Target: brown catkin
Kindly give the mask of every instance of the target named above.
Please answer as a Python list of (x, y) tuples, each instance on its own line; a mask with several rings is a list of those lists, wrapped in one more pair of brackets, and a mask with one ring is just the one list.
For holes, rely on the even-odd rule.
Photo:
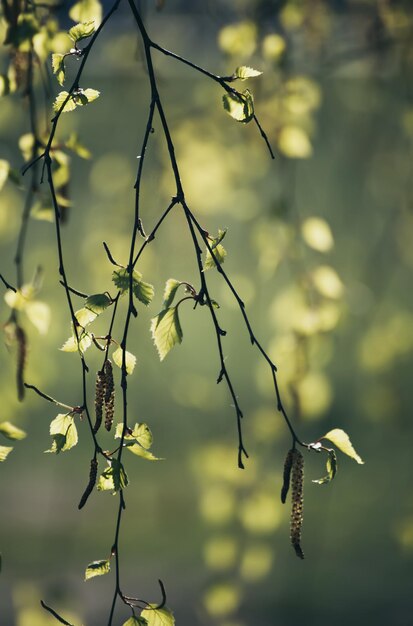
[(27, 343), (26, 334), (22, 327), (16, 324), (15, 331), (15, 336), (17, 343), (17, 362), (16, 377), (18, 398), (21, 402), (23, 400), (25, 392), (24, 381), (24, 371), (26, 363), (27, 347)]
[(287, 454), (284, 465), (283, 476), (283, 483), (281, 491), (281, 501), (283, 504), (286, 502), (286, 498), (289, 490), (290, 484), (290, 480), (292, 467), (294, 454), (294, 450), (290, 449)]
[(303, 501), (304, 467), (304, 460), (300, 451), (294, 449), (293, 452), (291, 483), (292, 483), (292, 506), (290, 524), (290, 535), (292, 546), (293, 546), (298, 557), (302, 559), (304, 558), (304, 554), (301, 548), (301, 532), (303, 520)]
[(96, 483), (97, 476), (98, 462), (96, 458), (92, 458), (90, 466), (89, 482), (82, 496), (78, 506), (79, 509), (82, 509), (86, 503), (90, 495), (91, 494)]
[(105, 428), (110, 431), (113, 423), (114, 415), (115, 390), (114, 387), (113, 370), (111, 360), (106, 360), (104, 365), (105, 383)]
[(93, 432), (97, 433), (100, 427), (102, 422), (103, 412), (103, 407), (105, 399), (106, 387), (106, 379), (105, 375), (103, 371), (98, 371), (96, 376), (95, 395), (95, 423), (93, 428)]

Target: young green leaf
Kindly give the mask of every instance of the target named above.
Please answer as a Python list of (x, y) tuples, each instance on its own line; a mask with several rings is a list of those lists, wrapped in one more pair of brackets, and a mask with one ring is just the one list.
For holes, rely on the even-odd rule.
[(28, 435), (25, 431), (15, 426), (8, 421), (4, 422), (0, 423), (0, 433), (10, 440), (19, 440), (23, 439)]
[(4, 446), (0, 446), (0, 462), (4, 462), (5, 461), (7, 457), (13, 449), (13, 447)]
[(328, 452), (328, 456), (326, 464), (327, 471), (327, 475), (320, 479), (311, 481), (318, 484), (325, 484), (332, 481), (336, 475), (337, 469), (337, 459), (336, 454), (334, 450), (330, 449)]
[(173, 301), (175, 296), (178, 289), (181, 284), (181, 282), (175, 279), (171, 278), (166, 281), (163, 297), (163, 301), (162, 308), (164, 309), (169, 308)]
[[(154, 296), (154, 286), (143, 281), (140, 273), (134, 270), (132, 274), (132, 289), (135, 296), (137, 298), (146, 306), (150, 304)], [(126, 292), (129, 288), (130, 279), (130, 275), (127, 268), (121, 268), (114, 271), (112, 275), (112, 280), (117, 288), (121, 291), (122, 294)]]
[(126, 449), (136, 455), (147, 460), (153, 461), (164, 460), (164, 459), (157, 457), (151, 452), (145, 449), (139, 444), (132, 441), (125, 443)]
[(75, 316), (80, 326), (84, 328), (86, 326), (92, 322), (96, 319), (97, 315), (92, 309), (88, 308), (83, 308), (75, 312)]
[(52, 56), (52, 68), (58, 82), (62, 86), (65, 79), (65, 62), (64, 64), (65, 55), (60, 53), (53, 53)]
[[(131, 353), (125, 350), (125, 361), (126, 371), (129, 375), (133, 373), (136, 363), (136, 357)], [(123, 355), (123, 351), (121, 347), (120, 347), (114, 351), (112, 355), (113, 360), (116, 365), (120, 368), (122, 368)]]
[(93, 562), (88, 565), (85, 571), (85, 582), (91, 578), (109, 573), (110, 569), (110, 564), (109, 560), (98, 560)]
[(129, 483), (128, 477), (122, 464), (116, 459), (111, 459), (109, 467), (104, 470), (98, 480), (97, 489), (100, 491), (112, 491), (115, 495), (120, 489), (124, 489)]
[(71, 28), (68, 33), (70, 37), (75, 44), (79, 41), (86, 38), (90, 37), (95, 31), (95, 26), (94, 21), (88, 21), (86, 22), (82, 22), (77, 24)]
[(212, 268), (216, 267), (216, 263), (215, 258), (219, 264), (223, 263), (227, 254), (226, 250), (221, 244), (221, 242), (224, 238), (226, 234), (227, 230), (225, 229), (223, 230), (219, 229), (217, 237), (209, 237), (209, 244), (213, 254), (213, 256), (207, 247), (204, 268), (204, 270), (212, 269)]
[(96, 294), (88, 297), (85, 302), (85, 308), (90, 310), (96, 315), (98, 315), (111, 305), (112, 301), (110, 297), (105, 293), (101, 294)]
[(319, 439), (327, 439), (330, 441), (345, 454), (360, 464), (364, 464), (364, 462), (355, 450), (351, 442), (349, 437), (346, 432), (341, 429), (335, 428)]
[(141, 617), (146, 618), (148, 626), (175, 626), (175, 619), (171, 611), (167, 607), (159, 608), (161, 609), (156, 608), (156, 605), (150, 605), (151, 608), (145, 609), (141, 612)]
[(152, 300), (154, 296), (154, 286), (141, 280), (133, 284), (133, 292), (136, 298), (137, 298), (146, 306), (148, 306)]
[(127, 620), (122, 626), (147, 626), (148, 624), (147, 620), (145, 618), (133, 616)]
[(53, 439), (52, 447), (48, 450), (46, 452), (56, 453), (57, 454), (62, 451), (67, 451), (76, 445), (78, 441), (78, 434), (74, 419), (73, 414), (69, 413), (70, 414), (60, 414), (50, 423), (50, 434)]
[(66, 352), (76, 352), (79, 350), (82, 354), (92, 345), (92, 339), (86, 332), (82, 332), (79, 337), (79, 343), (74, 336), (70, 337), (63, 345), (59, 350)]
[(57, 96), (53, 104), (53, 108), (55, 112), (59, 112), (62, 108), (62, 113), (72, 112), (76, 107), (76, 103), (73, 99), (73, 95), (69, 97), (69, 92), (65, 91), (61, 91)]
[(78, 22), (94, 20), (96, 24), (100, 24), (102, 17), (102, 6), (99, 0), (78, 0), (80, 1), (73, 5), (69, 11), (69, 15), (72, 20)]
[(247, 66), (241, 66), (236, 68), (234, 75), (237, 79), (244, 80), (262, 75), (262, 72)]
[(254, 118), (254, 103), (252, 94), (248, 89), (241, 93), (228, 92), (223, 95), (223, 102), (224, 108), (233, 119), (243, 123), (248, 123)]
[(174, 345), (182, 342), (183, 335), (179, 319), (177, 307), (172, 307), (161, 311), (156, 317), (151, 320), (151, 331), (154, 342), (159, 354), (160, 360), (162, 361)]
[(35, 300), (35, 301), (28, 302), (25, 308), (25, 311), (29, 320), (33, 324), (40, 334), (45, 335), (48, 331), (51, 319), (51, 311), (49, 305), (43, 302)]
[[(152, 446), (153, 442), (153, 437), (152, 433), (147, 424), (143, 423), (136, 423), (131, 433), (126, 432), (124, 439), (130, 441), (136, 441), (143, 449), (148, 449)], [(123, 429), (123, 423), (118, 423), (116, 427), (115, 438), (121, 438), (122, 433)]]

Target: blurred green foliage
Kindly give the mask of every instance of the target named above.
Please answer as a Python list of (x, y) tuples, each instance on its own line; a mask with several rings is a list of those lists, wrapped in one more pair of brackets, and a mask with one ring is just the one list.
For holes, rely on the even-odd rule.
[[(136, 320), (129, 344), (138, 361), (130, 385), (132, 420), (150, 425), (162, 463), (152, 463), (128, 454), (129, 492), (121, 548), (125, 584), (144, 597), (157, 597), (152, 581), (163, 579), (178, 623), (228, 626), (322, 624), (404, 626), (411, 621), (411, 567), (413, 551), (413, 504), (410, 492), (411, 381), (413, 338), (412, 288), (413, 192), (411, 164), (413, 144), (413, 8), (409, 2), (384, 0), (287, 1), (240, 0), (184, 3), (167, 0), (158, 14), (148, 1), (146, 21), (154, 40), (225, 77), (243, 64), (264, 72), (253, 84), (255, 110), (277, 154), (272, 163), (254, 127), (236, 124), (224, 114), (219, 88), (169, 59), (155, 58), (188, 201), (209, 234), (227, 228), (225, 266), (249, 309), (258, 335), (278, 367), (282, 395), (306, 442), (338, 426), (345, 428), (367, 465), (360, 468), (342, 456), (334, 485), (318, 486), (310, 482), (324, 473), (324, 458), (306, 454), (304, 563), (295, 558), (288, 541), (288, 510), (278, 500), (289, 435), (275, 410), (271, 374), (252, 350), (233, 298), (218, 275), (210, 277), (226, 336), (225, 351), (244, 410), (245, 443), (250, 456), (243, 473), (236, 468), (235, 424), (226, 389), (215, 384), (219, 367), (213, 332), (204, 310), (180, 309), (184, 340), (160, 365), (149, 331), (150, 321), (161, 309), (163, 288), (168, 277), (197, 284), (195, 257), (180, 214), (173, 215), (142, 256), (138, 270), (155, 288), (154, 302)], [(91, 441), (85, 422), (78, 422), (79, 445), (64, 455), (45, 455), (54, 408), (28, 392), (22, 405), (16, 399), (14, 349), (3, 345), (0, 355), (1, 422), (9, 421), (28, 432), (0, 467), (2, 576), (0, 622), (12, 626), (38, 626), (56, 622), (39, 607), (39, 596), (63, 611), (67, 620), (92, 626), (104, 623), (111, 586), (108, 576), (84, 584), (83, 571), (98, 556), (107, 557), (117, 509), (110, 493), (95, 493), (80, 514), (77, 505), (88, 474)], [(68, 212), (63, 239), (71, 285), (92, 295), (113, 289), (112, 270), (101, 244), (106, 240), (115, 259), (126, 265), (131, 228), (137, 151), (144, 130), (149, 94), (140, 44), (122, 6), (111, 28), (97, 43), (88, 66), (88, 78), (102, 97), (62, 119), (58, 164), (60, 197)], [(19, 302), (29, 340), (27, 381), (71, 406), (79, 403), (80, 383), (77, 357), (58, 350), (70, 335), (70, 320), (59, 280), (50, 202), (42, 186), (34, 198), (25, 265), (27, 284), (39, 265), (43, 268), (42, 285)], [(13, 260), (24, 198), (24, 181), (17, 173), (31, 149), (27, 111), (18, 85), (26, 52), (23, 38), (19, 57), (11, 64), (5, 47), (1, 50), (0, 272), (13, 283)], [(143, 223), (149, 232), (174, 192), (168, 158), (160, 130), (154, 123), (142, 197)], [(71, 42), (56, 23), (50, 45), (36, 35), (36, 53), (51, 66), (51, 52), (64, 54)], [(89, 0), (72, 7), (73, 20), (88, 20), (98, 6)], [(7, 321), (13, 296), (4, 290), (0, 319)], [(103, 312), (93, 327), (106, 333), (108, 314)], [(89, 362), (92, 372), (100, 366), (100, 354), (90, 351)]]

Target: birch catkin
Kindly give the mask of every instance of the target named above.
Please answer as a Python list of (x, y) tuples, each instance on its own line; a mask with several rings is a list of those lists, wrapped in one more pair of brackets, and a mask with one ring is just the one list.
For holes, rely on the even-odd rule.
[(114, 415), (115, 390), (114, 387), (113, 370), (111, 361), (109, 359), (105, 361), (104, 369), (105, 381), (105, 428), (110, 431), (113, 423)]
[(96, 458), (92, 458), (90, 466), (89, 482), (82, 496), (78, 506), (79, 509), (82, 509), (86, 503), (90, 495), (91, 494), (96, 483), (97, 476), (98, 462)]
[(290, 535), (292, 546), (293, 546), (298, 557), (302, 559), (305, 557), (301, 547), (301, 532), (303, 520), (303, 506), (304, 462), (303, 456), (298, 450), (294, 449), (293, 452), (291, 479), (292, 485), (292, 506), (290, 524)]
[(106, 385), (106, 379), (105, 375), (103, 371), (98, 371), (96, 376), (95, 397), (95, 423), (92, 431), (96, 434), (100, 427), (102, 422), (103, 412), (103, 407), (105, 399)]
[(286, 502), (286, 498), (289, 490), (291, 473), (293, 462), (294, 454), (294, 450), (290, 449), (287, 454), (284, 465), (283, 478), (283, 483), (281, 491), (281, 500), (283, 504)]
[(27, 343), (26, 334), (22, 327), (16, 324), (15, 331), (15, 336), (17, 343), (17, 364), (16, 377), (18, 397), (19, 401), (23, 400), (25, 391), (24, 382), (24, 371), (26, 363), (27, 347)]

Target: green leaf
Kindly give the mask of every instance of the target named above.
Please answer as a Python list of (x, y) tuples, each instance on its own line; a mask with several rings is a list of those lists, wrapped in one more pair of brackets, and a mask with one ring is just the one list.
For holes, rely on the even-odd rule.
[[(147, 424), (143, 423), (136, 423), (131, 433), (126, 433), (124, 439), (130, 441), (130, 440), (138, 442), (143, 449), (148, 449), (152, 446), (153, 442), (153, 437), (152, 433)], [(115, 438), (121, 438), (123, 429), (123, 423), (118, 423), (116, 427)]]
[[(62, 109), (62, 114), (63, 113), (70, 112), (76, 108), (76, 104), (73, 99), (73, 95), (69, 97), (69, 92), (65, 91), (61, 91), (57, 96), (53, 104), (53, 108), (55, 112), (59, 112)], [(68, 98), (66, 104), (64, 104), (66, 100)], [(64, 106), (63, 110), (62, 108), (63, 104)]]
[(76, 93), (72, 94), (77, 106), (83, 106), (88, 104), (94, 101), (100, 96), (100, 92), (96, 90), (91, 88), (85, 89), (78, 89)]
[(334, 478), (336, 474), (337, 470), (337, 458), (334, 450), (330, 449), (328, 452), (328, 456), (326, 464), (327, 471), (327, 475), (320, 479), (311, 481), (318, 484), (325, 484), (331, 482)]
[(183, 335), (179, 319), (177, 307), (172, 307), (161, 311), (156, 317), (151, 320), (151, 330), (153, 339), (161, 361), (162, 361), (175, 344), (182, 342)]
[(161, 458), (157, 457), (151, 452), (150, 451), (145, 449), (140, 445), (136, 443), (136, 445), (132, 442), (126, 444), (126, 449), (136, 455), (147, 460), (154, 461), (164, 460)]
[(95, 315), (99, 315), (101, 313), (112, 304), (111, 298), (105, 293), (101, 294), (96, 294), (88, 297), (85, 302), (85, 308), (91, 310)]
[(47, 334), (49, 328), (51, 317), (51, 311), (49, 305), (43, 302), (35, 300), (27, 303), (25, 310), (29, 320), (33, 324), (40, 334), (44, 335)]
[(30, 215), (33, 219), (45, 221), (52, 223), (54, 222), (55, 216), (53, 208), (49, 206), (44, 206), (41, 201), (36, 201), (33, 205), (30, 211)]
[(77, 22), (82, 22), (87, 21), (94, 20), (96, 24), (100, 24), (102, 17), (102, 8), (101, 3), (97, 0), (81, 0), (72, 6), (69, 12), (69, 15), (71, 19)]
[(60, 53), (53, 53), (52, 56), (52, 68), (57, 80), (62, 87), (65, 79), (65, 62), (64, 64), (65, 55)]
[(330, 441), (345, 454), (353, 459), (360, 464), (364, 464), (364, 462), (355, 450), (351, 442), (349, 437), (346, 432), (341, 429), (335, 428), (319, 439), (327, 439)]
[(100, 491), (113, 491), (114, 495), (120, 489), (124, 489), (129, 483), (127, 475), (122, 464), (116, 459), (111, 459), (109, 467), (103, 471), (98, 481), (97, 488)]
[(24, 439), (27, 435), (25, 431), (15, 426), (8, 421), (4, 422), (0, 423), (0, 433), (4, 435), (7, 438), (11, 440), (20, 440)]
[(133, 616), (130, 618), (125, 622), (124, 622), (123, 626), (147, 626), (148, 624), (147, 620), (145, 618)]
[(92, 21), (82, 22), (77, 24), (71, 28), (68, 32), (69, 36), (75, 44), (76, 43), (83, 39), (90, 37), (95, 31), (95, 25), (93, 19)]
[(2, 189), (4, 185), (8, 178), (10, 169), (10, 165), (8, 161), (3, 159), (0, 159), (0, 190)]
[[(136, 357), (131, 353), (125, 350), (125, 361), (126, 371), (129, 375), (133, 373), (136, 363)], [(120, 368), (122, 368), (123, 352), (122, 348), (120, 347), (114, 351), (112, 355), (113, 360), (116, 365)]]
[(171, 611), (166, 607), (159, 609), (156, 608), (156, 605), (149, 605), (152, 607), (149, 609), (144, 609), (141, 613), (141, 617), (146, 618), (148, 626), (175, 626), (175, 619)]
[(59, 414), (51, 423), (49, 432), (53, 439), (52, 447), (45, 452), (55, 453), (57, 454), (62, 451), (66, 451), (74, 447), (78, 442), (78, 434), (73, 415), (74, 414), (71, 413), (67, 414)]
[(74, 336), (70, 337), (63, 345), (59, 350), (66, 352), (77, 352), (78, 350), (83, 353), (91, 346), (92, 340), (88, 333), (84, 332), (80, 334), (79, 343)]
[(252, 93), (248, 89), (241, 93), (237, 92), (236, 93), (230, 92), (223, 95), (223, 102), (224, 108), (233, 119), (243, 123), (248, 123), (254, 118), (254, 105)]
[(86, 326), (92, 322), (96, 319), (97, 315), (94, 311), (89, 308), (82, 308), (75, 312), (75, 316), (80, 326), (84, 328)]
[(247, 66), (239, 66), (235, 71), (234, 75), (237, 79), (244, 80), (262, 75), (262, 72)]
[(226, 250), (221, 244), (221, 242), (225, 236), (227, 231), (226, 229), (222, 230), (220, 229), (218, 232), (218, 236), (214, 238), (208, 237), (209, 241), (210, 247), (213, 253), (213, 256), (208, 248), (207, 248), (204, 267), (204, 270), (212, 269), (216, 266), (215, 258), (219, 264), (223, 263), (227, 254)]
[(4, 462), (5, 461), (7, 457), (13, 449), (13, 447), (4, 446), (0, 446), (0, 462)]
[[(132, 274), (132, 289), (134, 294), (141, 302), (147, 306), (152, 300), (154, 296), (154, 286), (143, 281), (140, 273), (134, 270)], [(121, 268), (114, 271), (112, 275), (112, 280), (117, 288), (121, 291), (122, 294), (126, 292), (129, 288), (130, 278), (130, 274), (127, 268)]]
[(85, 582), (91, 578), (109, 573), (110, 569), (110, 560), (98, 560), (94, 561), (88, 565), (85, 571)]
[(178, 289), (181, 284), (181, 282), (175, 279), (171, 278), (166, 281), (163, 297), (162, 309), (169, 308), (172, 303)]

